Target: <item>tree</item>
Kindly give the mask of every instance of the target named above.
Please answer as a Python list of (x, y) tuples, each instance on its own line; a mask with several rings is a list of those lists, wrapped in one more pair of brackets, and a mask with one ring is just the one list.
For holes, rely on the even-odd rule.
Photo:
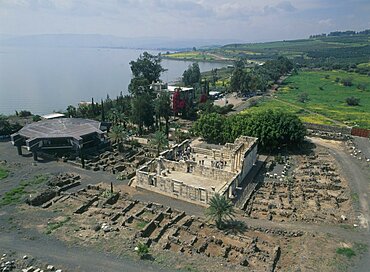
[(127, 137), (127, 134), (123, 127), (119, 126), (113, 126), (110, 131), (108, 135), (110, 139), (113, 143), (117, 143), (119, 153), (120, 152), (122, 151), (122, 144), (126, 141)]
[(67, 107), (67, 111), (68, 117), (72, 117), (73, 118), (77, 116), (77, 110), (73, 105), (70, 105)]
[(173, 111), (175, 115), (182, 111), (186, 108), (186, 100), (181, 98), (181, 94), (180, 90), (177, 89), (176, 88), (172, 98), (173, 107)]
[(235, 67), (230, 80), (230, 87), (231, 91), (241, 92), (244, 89), (246, 80), (246, 74), (243, 69), (244, 68), (244, 64), (243, 67), (238, 61), (237, 63), (239, 64), (235, 64)]
[(151, 145), (155, 147), (157, 150), (157, 155), (158, 157), (161, 150), (162, 149), (168, 146), (168, 141), (165, 134), (164, 133), (160, 131), (156, 131), (154, 135), (154, 137), (151, 141)]
[(193, 63), (191, 66), (189, 65), (188, 69), (184, 71), (182, 79), (183, 83), (188, 86), (192, 86), (195, 84), (200, 82), (201, 76), (199, 65), (198, 63)]
[(217, 228), (221, 229), (224, 225), (224, 220), (228, 218), (228, 219), (232, 219), (234, 216), (234, 207), (232, 203), (224, 196), (220, 196), (217, 192), (210, 200), (209, 206), (206, 211), (206, 215), (210, 218), (215, 221)]
[(154, 106), (155, 114), (159, 120), (159, 129), (162, 130), (160, 118), (163, 117), (165, 120), (165, 132), (168, 138), (169, 128), (169, 119), (172, 113), (171, 104), (171, 100), (170, 95), (166, 92), (162, 92), (157, 98), (155, 102), (155, 108)]
[(149, 87), (150, 82), (144, 77), (142, 76), (138, 76), (140, 77), (136, 77), (132, 78), (128, 87), (128, 89), (131, 95), (135, 96), (145, 94), (151, 94), (151, 91)]
[(140, 258), (143, 259), (147, 257), (149, 252), (149, 249), (147, 245), (143, 243), (140, 242), (136, 248), (135, 246), (135, 250)]
[(346, 98), (347, 105), (352, 106), (358, 106), (360, 102), (360, 99), (352, 96), (353, 97), (350, 97)]
[(12, 129), (11, 125), (5, 116), (0, 114), (0, 135), (10, 135), (12, 133)]
[(294, 145), (302, 142), (306, 133), (306, 129), (300, 120), (296, 115), (287, 112), (267, 110), (266, 111), (240, 115), (235, 115), (228, 117), (221, 116), (220, 114), (214, 113), (202, 115), (193, 125), (193, 132), (197, 135), (201, 136), (207, 141), (213, 143), (217, 143), (234, 142), (236, 138), (242, 135), (256, 137), (258, 138), (259, 148), (269, 151), (285, 145)]
[(218, 144), (220, 143), (224, 143), (224, 139), (222, 133), (223, 128), (223, 124), (225, 121), (225, 117), (224, 117), (219, 114), (215, 113), (210, 113), (212, 114), (207, 114), (201, 115), (201, 116), (195, 123), (193, 127), (194, 132), (198, 135), (203, 137), (207, 142)]
[(152, 100), (149, 94), (142, 94), (140, 95), (134, 96), (132, 99), (132, 105), (131, 118), (134, 124), (135, 123), (138, 127), (139, 132), (140, 136), (143, 132), (143, 128), (145, 124), (146, 127), (151, 127), (154, 123), (154, 121), (153, 116), (154, 112)]
[(146, 79), (149, 84), (153, 82), (155, 82), (159, 80), (161, 73), (165, 71), (161, 65), (160, 63), (161, 61), (160, 56), (156, 56), (152, 55), (147, 52), (145, 52), (135, 61), (131, 61), (130, 64), (132, 73), (134, 76), (134, 78), (142, 78)]

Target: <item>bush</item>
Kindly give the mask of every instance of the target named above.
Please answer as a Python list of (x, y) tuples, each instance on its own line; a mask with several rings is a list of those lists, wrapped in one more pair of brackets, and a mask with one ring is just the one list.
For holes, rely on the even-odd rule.
[(345, 78), (347, 79), (342, 79), (341, 82), (343, 85), (349, 87), (353, 85), (352, 80), (351, 78)]
[(34, 115), (32, 119), (33, 119), (34, 122), (40, 121), (41, 120), (41, 116), (37, 115)]
[(356, 254), (353, 249), (349, 248), (337, 248), (336, 251), (337, 254), (345, 255), (347, 258), (351, 258), (356, 255)]
[(360, 99), (358, 98), (356, 98), (352, 96), (353, 97), (348, 97), (346, 100), (347, 104), (350, 106), (358, 106), (360, 101)]
[(298, 95), (298, 100), (299, 102), (304, 103), (308, 101), (309, 99), (309, 97), (307, 93), (302, 93)]
[(357, 89), (362, 90), (360, 91), (365, 91), (366, 89), (366, 85), (362, 83), (361, 83), (357, 85)]
[(26, 110), (23, 110), (19, 112), (19, 117), (27, 117), (32, 116), (32, 113), (31, 112)]
[(140, 258), (143, 259), (146, 257), (147, 257), (148, 253), (149, 253), (149, 249), (147, 245), (143, 243), (139, 243), (135, 249), (135, 250)]

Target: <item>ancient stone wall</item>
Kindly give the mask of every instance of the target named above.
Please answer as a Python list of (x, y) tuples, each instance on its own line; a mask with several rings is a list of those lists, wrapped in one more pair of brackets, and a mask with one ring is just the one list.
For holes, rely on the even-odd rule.
[(351, 135), (351, 128), (349, 127), (336, 127), (328, 125), (315, 124), (309, 123), (304, 123), (304, 126), (308, 129), (319, 131), (322, 131), (336, 133), (340, 133), (344, 134)]
[(172, 179), (168, 177), (158, 176), (152, 176), (148, 175), (140, 176), (140, 173), (137, 177), (137, 187), (145, 189), (167, 195), (172, 197), (181, 199), (198, 204), (202, 204), (207, 205), (209, 201), (214, 195), (216, 191), (209, 190), (202, 188), (189, 185), (177, 180)]

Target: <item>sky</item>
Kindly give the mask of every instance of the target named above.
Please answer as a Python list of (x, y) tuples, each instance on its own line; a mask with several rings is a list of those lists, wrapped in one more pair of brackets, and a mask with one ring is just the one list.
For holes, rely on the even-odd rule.
[(361, 30), (370, 28), (370, 0), (293, 0), (289, 1), (271, 0), (0, 0), (0, 34), (13, 35), (55, 34), (63, 33), (84, 34), (104, 34), (132, 38), (165, 37), (173, 39), (226, 39), (247, 42), (253, 42), (305, 38), (311, 34), (326, 33), (337, 30)]

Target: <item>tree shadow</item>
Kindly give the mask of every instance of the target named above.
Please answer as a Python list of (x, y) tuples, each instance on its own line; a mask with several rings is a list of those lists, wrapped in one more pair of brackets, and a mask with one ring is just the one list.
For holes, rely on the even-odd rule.
[(224, 223), (223, 230), (228, 230), (228, 232), (233, 234), (235, 235), (244, 233), (247, 230), (247, 226), (245, 222), (244, 221), (234, 220), (228, 220), (228, 221)]
[(154, 261), (155, 261), (155, 259), (150, 253), (146, 253), (148, 254), (145, 254), (141, 256), (140, 257), (141, 260)]

